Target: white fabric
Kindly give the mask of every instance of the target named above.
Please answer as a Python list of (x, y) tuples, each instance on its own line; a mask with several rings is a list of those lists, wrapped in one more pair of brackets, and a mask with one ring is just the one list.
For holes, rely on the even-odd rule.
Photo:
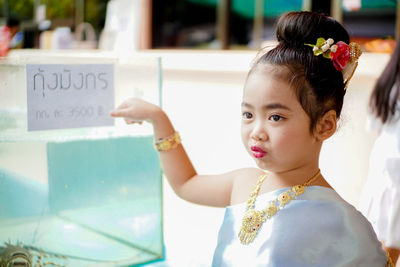
[(400, 248), (400, 118), (399, 120), (400, 113), (398, 109), (397, 112), (391, 120), (380, 127), (380, 134), (375, 143), (370, 156), (369, 172), (367, 181), (362, 194), (359, 206), (361, 211), (371, 222), (377, 234), (379, 240), (383, 241), (387, 247)]

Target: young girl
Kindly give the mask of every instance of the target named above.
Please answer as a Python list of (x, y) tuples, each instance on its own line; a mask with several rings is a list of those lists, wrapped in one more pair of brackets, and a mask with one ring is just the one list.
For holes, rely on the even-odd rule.
[(389, 251), (394, 262), (398, 261), (397, 266), (400, 266), (400, 261), (397, 260), (400, 254), (400, 205), (399, 201), (400, 193), (400, 38), (398, 38), (397, 43), (390, 60), (378, 80), (371, 95), (370, 102), (370, 107), (374, 121), (380, 133), (371, 152), (370, 159), (369, 176), (361, 198), (360, 205), (361, 210), (372, 223), (379, 239), (382, 241), (387, 251)]
[(294, 12), (283, 15), (277, 23), (277, 33), (278, 45), (258, 58), (248, 74), (243, 93), (242, 112), (242, 140), (248, 152), (259, 168), (246, 168), (219, 175), (201, 175), (197, 173), (185, 151), (178, 135), (166, 114), (159, 107), (137, 99), (129, 99), (111, 114), (115, 117), (124, 117), (128, 124), (143, 120), (149, 120), (154, 125), (155, 146), (159, 153), (163, 169), (173, 189), (181, 198), (195, 203), (226, 208), (225, 218), (220, 230), (212, 265), (217, 267), (225, 266), (385, 266), (388, 260), (368, 221), (332, 189), (319, 171), (319, 155), (323, 141), (329, 138), (336, 131), (336, 122), (340, 115), (346, 86), (358, 60), (359, 50), (349, 50), (349, 37), (345, 29), (333, 19), (319, 14), (307, 12)]

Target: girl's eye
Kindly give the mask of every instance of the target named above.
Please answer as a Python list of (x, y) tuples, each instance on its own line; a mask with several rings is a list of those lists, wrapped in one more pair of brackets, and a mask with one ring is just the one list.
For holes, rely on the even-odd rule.
[(242, 114), (242, 118), (245, 119), (250, 119), (254, 116), (250, 113), (248, 112), (243, 112)]
[(274, 114), (275, 115), (271, 115), (269, 118), (269, 120), (274, 121), (275, 122), (280, 121), (284, 118), (282, 116)]

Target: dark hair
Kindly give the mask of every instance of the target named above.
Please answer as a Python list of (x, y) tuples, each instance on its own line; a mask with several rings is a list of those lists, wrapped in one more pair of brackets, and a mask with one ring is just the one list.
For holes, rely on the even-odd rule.
[(332, 109), (336, 111), (337, 118), (339, 118), (341, 113), (345, 91), (345, 86), (341, 72), (336, 70), (331, 60), (325, 58), (321, 55), (315, 56), (311, 47), (304, 44), (316, 44), (317, 39), (321, 37), (325, 39), (332, 38), (335, 42), (342, 41), (348, 44), (350, 39), (348, 33), (341, 24), (332, 18), (315, 12), (290, 12), (281, 16), (277, 22), (276, 38), (277, 36), (278, 45), (258, 58), (255, 63), (250, 72), (261, 65), (283, 66), (280, 73), (295, 88), (299, 102), (311, 119), (310, 130), (312, 133), (317, 122), (326, 112)]
[(20, 25), (20, 21), (17, 18), (13, 17), (9, 17), (7, 20), (6, 25), (7, 23), (7, 26), (11, 28), (12, 27), (18, 26), (17, 27)]
[(369, 106), (370, 106), (372, 113), (384, 123), (388, 121), (395, 114), (397, 101), (400, 97), (400, 36), (396, 42), (396, 46), (390, 59), (388, 63), (380, 76), (377, 81), (373, 90), (371, 94)]

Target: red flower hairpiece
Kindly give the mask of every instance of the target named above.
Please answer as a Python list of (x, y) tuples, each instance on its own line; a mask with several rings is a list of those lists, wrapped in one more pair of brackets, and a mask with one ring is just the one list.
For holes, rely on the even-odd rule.
[(322, 54), (326, 58), (331, 59), (332, 62), (335, 69), (342, 72), (344, 81), (346, 84), (350, 80), (358, 64), (358, 60), (361, 55), (361, 50), (360, 46), (356, 43), (350, 43), (349, 45), (342, 41), (340, 41), (334, 44), (334, 39), (330, 38), (326, 40), (324, 38), (320, 37), (315, 45), (311, 44), (305, 44), (305, 45), (313, 47), (313, 51), (314, 55), (318, 56)]
[(334, 44), (334, 40), (330, 38), (326, 40), (323, 38), (318, 38), (316, 45), (310, 44), (304, 44), (313, 47), (313, 53), (317, 56), (322, 54), (326, 58), (331, 59), (336, 70), (342, 71), (345, 67), (350, 58), (350, 46), (344, 42), (340, 41)]

